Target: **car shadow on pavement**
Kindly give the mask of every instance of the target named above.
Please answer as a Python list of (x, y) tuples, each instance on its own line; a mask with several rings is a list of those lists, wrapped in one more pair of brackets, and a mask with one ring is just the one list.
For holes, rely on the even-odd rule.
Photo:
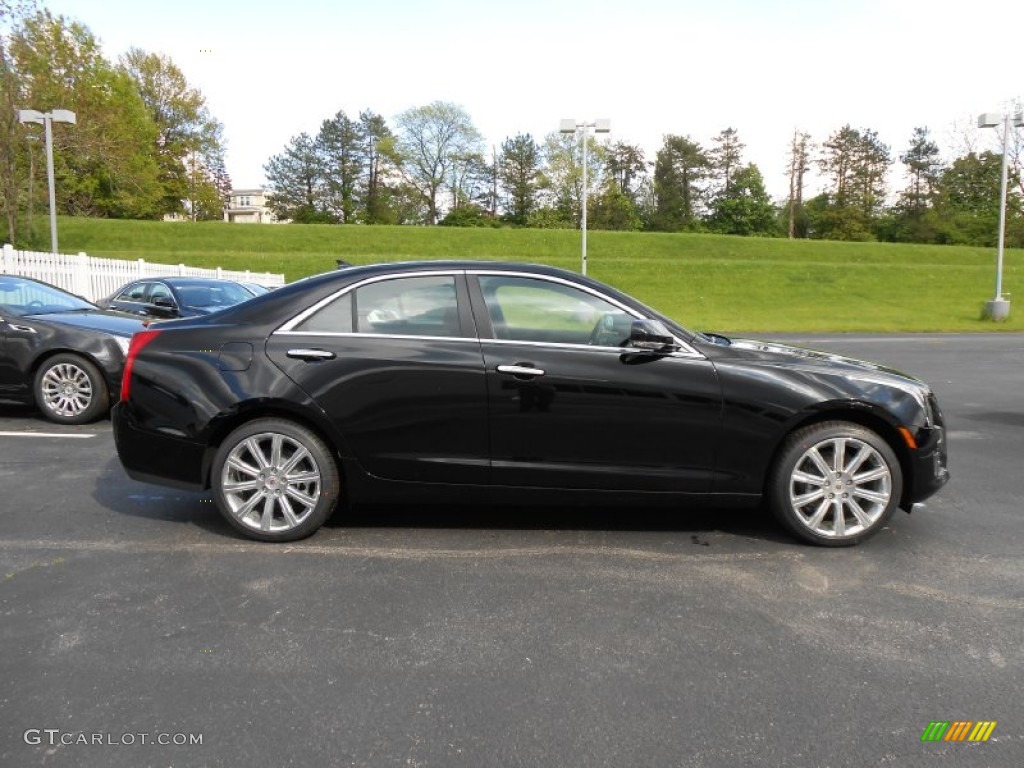
[[(695, 544), (706, 544), (705, 537), (712, 533), (768, 541), (792, 543), (792, 539), (779, 529), (770, 513), (761, 508), (743, 509), (679, 508), (662, 502), (656, 505), (599, 506), (578, 504), (546, 505), (488, 505), (461, 503), (369, 504), (349, 505), (342, 502), (324, 526), (324, 530), (340, 532), (347, 530), (426, 529), (437, 531), (497, 531), (672, 532), (689, 535)], [(209, 492), (195, 492), (138, 482), (128, 478), (115, 455), (104, 464), (91, 495), (105, 509), (129, 517), (191, 524), (219, 537), (244, 539), (220, 517)]]
[(33, 405), (29, 405), (0, 401), (0, 419), (14, 419), (23, 420), (35, 426), (42, 424), (54, 424), (45, 419), (40, 411)]
[(481, 505), (432, 503), (428, 505), (379, 505), (363, 504), (348, 508), (339, 508), (324, 526), (330, 529), (412, 528), (436, 530), (481, 530), (617, 532), (670, 532), (690, 535), (695, 544), (707, 544), (704, 538), (713, 533), (754, 539), (791, 543), (792, 539), (779, 529), (770, 513), (760, 508), (748, 509), (675, 508), (662, 504), (653, 506), (529, 505)]

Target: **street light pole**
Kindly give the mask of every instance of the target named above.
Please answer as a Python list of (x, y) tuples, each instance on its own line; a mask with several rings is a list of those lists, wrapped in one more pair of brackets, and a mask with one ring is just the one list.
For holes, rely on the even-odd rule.
[(1014, 127), (1024, 127), (1024, 113), (1019, 112), (1013, 116), (1009, 113), (1004, 114), (986, 113), (978, 117), (978, 128), (1003, 126), (1003, 140), (1001, 168), (1000, 201), (997, 253), (997, 271), (994, 299), (986, 303), (985, 315), (993, 320), (1004, 320), (1009, 316), (1010, 302), (1002, 297), (1002, 286), (1007, 200), (1009, 145), (1011, 119)]
[(44, 126), (47, 162), (47, 173), (49, 193), (50, 226), (51, 240), (51, 253), (57, 254), (58, 250), (55, 197), (55, 186), (52, 145), (52, 122), (59, 122), (76, 124), (76, 116), (74, 112), (67, 110), (55, 110), (45, 113), (34, 110), (18, 110), (19, 123), (42, 123)]
[(587, 201), (588, 197), (587, 160), (587, 149), (588, 129), (593, 127), (596, 133), (610, 133), (610, 119), (597, 119), (589, 122), (585, 121), (578, 122), (574, 119), (563, 119), (560, 123), (560, 133), (576, 133), (578, 129), (582, 129), (582, 197), (581, 230), (582, 243), (581, 250), (581, 271), (582, 275), (587, 275)]

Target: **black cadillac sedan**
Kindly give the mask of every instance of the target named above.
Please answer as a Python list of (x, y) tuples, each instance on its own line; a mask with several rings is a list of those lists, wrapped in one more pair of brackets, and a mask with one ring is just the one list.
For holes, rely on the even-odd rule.
[(101, 418), (118, 396), (124, 362), (132, 334), (144, 327), (140, 320), (104, 310), (81, 298), (49, 284), (26, 277), (0, 274), (0, 399), (35, 404), (49, 420), (66, 424), (81, 424)]
[(693, 332), (615, 289), (589, 278), (546, 266), (472, 262), (427, 262), (354, 267), (306, 279), (206, 319), (176, 321), (134, 335), (113, 422), (119, 456), (129, 475), (140, 480), (211, 491), (227, 522), (250, 538), (269, 541), (297, 540), (319, 529), (343, 493), (348, 501), (408, 501), (434, 497), (486, 502), (573, 498), (618, 503), (656, 500), (721, 507), (755, 505), (763, 500), (787, 529), (805, 541), (828, 546), (854, 545), (882, 528), (898, 506), (908, 511), (947, 482), (946, 445), (942, 416), (929, 386), (911, 377), (868, 363), (797, 348)]

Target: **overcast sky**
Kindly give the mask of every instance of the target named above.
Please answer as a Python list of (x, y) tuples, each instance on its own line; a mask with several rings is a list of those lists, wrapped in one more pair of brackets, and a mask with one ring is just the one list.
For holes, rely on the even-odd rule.
[[(132, 46), (168, 55), (205, 96), (211, 111), (225, 126), (228, 171), (236, 188), (263, 185), (263, 165), (301, 131), (316, 134), (322, 121), (342, 109), (352, 118), (367, 107), (389, 120), (407, 108), (441, 100), (461, 104), (491, 146), (522, 132), (540, 140), (564, 118), (610, 118), (613, 138), (640, 145), (652, 162), (665, 134), (684, 134), (706, 145), (722, 128), (735, 127), (746, 146), (745, 160), (759, 165), (773, 198), (785, 197), (785, 158), (794, 127), (807, 131), (819, 142), (844, 124), (876, 130), (897, 161), (917, 126), (927, 126), (948, 155), (971, 133), (981, 146), (994, 146), (994, 131), (972, 131), (977, 113), (1004, 110), (1024, 94), (1024, 1), (1011, 0), (520, 0), (499, 4), (478, 0), (290, 0), (173, 0), (43, 0), (52, 12), (80, 20), (98, 37), (111, 61)], [(889, 183), (902, 186), (902, 173), (895, 166)]]

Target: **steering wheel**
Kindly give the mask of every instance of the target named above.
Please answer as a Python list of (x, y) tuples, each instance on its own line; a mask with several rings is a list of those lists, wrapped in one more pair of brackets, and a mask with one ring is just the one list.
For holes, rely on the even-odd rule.
[(588, 342), (589, 345), (598, 346), (622, 346), (622, 335), (615, 326), (615, 314), (611, 313), (606, 313), (599, 318), (590, 335)]
[(45, 306), (43, 302), (39, 300), (31, 300), (26, 306), (27, 309), (41, 309)]

